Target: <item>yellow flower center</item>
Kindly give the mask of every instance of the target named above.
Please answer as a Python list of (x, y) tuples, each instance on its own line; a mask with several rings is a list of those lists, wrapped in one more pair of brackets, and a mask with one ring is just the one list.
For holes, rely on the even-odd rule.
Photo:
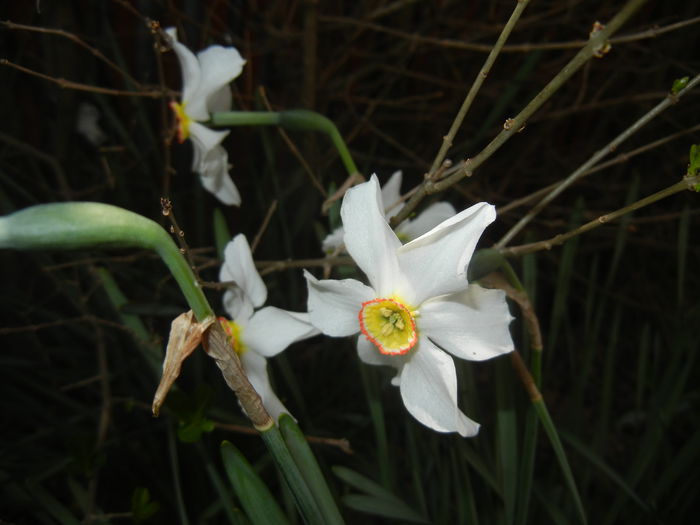
[(370, 301), (364, 302), (358, 315), (361, 331), (378, 349), (383, 355), (404, 355), (416, 344), (418, 337), (414, 317), (416, 313), (396, 299), (390, 298), (377, 298)]
[(189, 127), (192, 122), (192, 120), (185, 111), (186, 103), (180, 104), (174, 101), (170, 103), (170, 108), (174, 111), (178, 123), (178, 127), (177, 131), (178, 135), (178, 141), (181, 143), (185, 141), (189, 136)]
[(241, 336), (243, 328), (237, 323), (235, 321), (231, 321), (222, 317), (219, 317), (219, 321), (229, 337), (229, 340), (234, 350), (239, 356), (244, 354), (247, 350), (247, 348), (241, 340)]

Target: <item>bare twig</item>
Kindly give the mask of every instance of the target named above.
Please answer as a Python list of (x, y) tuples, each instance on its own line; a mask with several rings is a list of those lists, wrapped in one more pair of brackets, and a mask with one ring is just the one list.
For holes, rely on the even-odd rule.
[(459, 170), (439, 181), (425, 180), (414, 196), (409, 200), (404, 208), (392, 219), (391, 223), (394, 227), (407, 218), (426, 195), (432, 194), (446, 189), (468, 176), (489, 158), (516, 133), (521, 131), (529, 117), (533, 114), (558, 91), (561, 86), (570, 78), (589, 60), (594, 56), (598, 56), (608, 48), (610, 36), (620, 28), (647, 0), (629, 0), (611, 21), (604, 27), (599, 24), (595, 25), (588, 42), (562, 69), (523, 109), (516, 117), (507, 120), (502, 131), (480, 152), (473, 158), (467, 160)]
[(0, 65), (5, 65), (25, 73), (59, 85), (62, 88), (103, 94), (108, 95), (158, 98), (169, 95), (171, 92), (164, 92), (159, 89), (144, 89), (140, 91), (116, 90), (118, 89), (105, 88), (71, 81), (61, 78), (56, 78), (30, 69), (12, 62), (6, 59), (0, 59)]
[(676, 102), (700, 82), (700, 73), (688, 83), (686, 87), (677, 93), (669, 93), (662, 101), (604, 147), (598, 151), (564, 180), (535, 206), (511, 228), (494, 247), (501, 248), (505, 245), (548, 204), (608, 154), (614, 151), (622, 143), (670, 106)]
[(499, 251), (505, 256), (518, 256), (542, 250), (548, 250), (555, 246), (562, 244), (569, 239), (607, 223), (612, 221), (626, 214), (658, 201), (667, 197), (685, 190), (695, 191), (695, 186), (700, 184), (700, 175), (696, 176), (686, 177), (682, 180), (662, 190), (640, 200), (632, 204), (588, 222), (580, 227), (563, 234), (559, 234), (552, 238), (545, 240), (508, 248), (501, 248)]
[[(489, 44), (476, 43), (452, 39), (428, 37), (415, 33), (405, 32), (389, 27), (362, 20), (346, 17), (325, 15), (320, 17), (321, 22), (331, 22), (355, 26), (390, 35), (406, 40), (413, 45), (417, 44), (432, 45), (439, 47), (489, 53), (493, 47)], [(694, 17), (689, 19), (662, 27), (654, 27), (643, 31), (617, 37), (610, 40), (612, 45), (654, 38), (662, 34), (700, 23), (700, 17)], [(501, 52), (506, 53), (526, 53), (538, 50), (549, 50), (580, 49), (589, 42), (585, 40), (573, 40), (575, 41), (558, 42), (513, 44), (505, 45)]]
[(520, 18), (530, 0), (519, 0), (516, 5), (508, 21), (504, 27), (497, 41), (493, 46), (485, 62), (470, 88), (447, 134), (443, 138), (442, 144), (433, 162), (429, 171), (426, 175), (427, 178), (435, 180), (435, 173), (444, 160), (448, 150), (452, 145), (454, 138), (462, 123), (483, 82), (487, 77), (494, 63), (510, 34)]

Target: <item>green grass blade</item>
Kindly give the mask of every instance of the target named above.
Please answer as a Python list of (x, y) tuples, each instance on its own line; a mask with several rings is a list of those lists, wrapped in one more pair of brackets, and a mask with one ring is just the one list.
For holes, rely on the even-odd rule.
[(325, 521), (322, 513), (312, 493), (286, 445), (278, 427), (272, 425), (272, 427), (260, 433), (262, 438), (280, 470), (288, 486), (293, 493), (300, 512), (308, 524), (313, 525), (324, 525)]
[(230, 442), (224, 441), (221, 445), (221, 453), (226, 473), (248, 517), (254, 525), (265, 525), (288, 524), (287, 520), (265, 484), (260, 478), (241, 452)]
[(559, 437), (555, 426), (550, 416), (544, 401), (540, 400), (532, 403), (535, 409), (545, 432), (546, 433), (553, 448), (567, 487), (573, 499), (580, 523), (587, 524), (587, 519), (583, 504), (570, 466), (563, 446)]
[(317, 462), (307, 442), (305, 437), (292, 417), (286, 414), (282, 414), (279, 419), (280, 430), (289, 451), (300, 470), (320, 509), (327, 525), (344, 523), (334, 499)]
[(344, 504), (353, 509), (370, 514), (416, 523), (429, 523), (426, 519), (402, 500), (374, 481), (348, 468), (336, 465), (332, 470), (338, 477), (352, 487), (364, 493), (348, 495), (343, 497)]

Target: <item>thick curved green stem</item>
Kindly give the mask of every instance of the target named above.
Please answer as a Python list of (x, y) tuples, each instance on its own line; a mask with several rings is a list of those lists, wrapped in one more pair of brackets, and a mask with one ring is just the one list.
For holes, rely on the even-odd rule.
[(214, 314), (191, 269), (176, 245), (165, 230), (155, 222), (133, 212), (108, 204), (89, 202), (69, 202), (36, 205), (0, 218), (0, 248), (12, 248), (22, 250), (67, 250), (93, 248), (142, 248), (156, 251), (166, 264), (182, 291), (197, 320), (201, 322)]
[(349, 175), (359, 173), (347, 146), (335, 124), (328, 118), (318, 113), (308, 110), (296, 109), (278, 112), (236, 111), (215, 113), (211, 115), (211, 124), (216, 127), (237, 126), (277, 125), (289, 130), (304, 130), (319, 131), (328, 135), (336, 148), (341, 159)]

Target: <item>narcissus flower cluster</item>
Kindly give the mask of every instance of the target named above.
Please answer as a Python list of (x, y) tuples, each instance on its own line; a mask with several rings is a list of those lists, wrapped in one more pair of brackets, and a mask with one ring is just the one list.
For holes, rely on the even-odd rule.
[[(391, 366), (397, 371), (391, 383), (398, 387), (405, 406), (418, 421), (437, 431), (474, 436), (480, 427), (458, 408), (456, 372), (453, 357), (476, 361), (488, 359), (514, 350), (509, 328), (511, 318), (503, 291), (486, 289), (467, 281), (466, 271), (480, 235), (495, 218), (495, 207), (483, 202), (457, 213), (448, 202), (434, 203), (414, 219), (402, 223), (394, 233), (387, 221), (404, 207), (400, 199), (401, 172), (395, 172), (382, 189), (376, 177), (347, 191), (341, 207), (342, 228), (337, 229), (322, 242), (324, 251), (333, 252), (343, 246), (367, 277), (367, 285), (355, 279), (319, 280), (305, 271), (308, 288), (308, 313), (290, 312), (273, 307), (263, 307), (268, 292), (255, 268), (246, 238), (240, 234), (227, 245), (220, 279), (236, 283), (224, 296), (224, 305), (232, 320), (221, 320), (251, 382), (260, 395), (266, 408), (275, 419), (283, 412), (288, 412), (271, 388), (265, 359), (279, 353), (292, 343), (322, 333), (336, 338), (358, 334), (357, 347), (359, 358), (367, 364)], [(221, 143), (229, 131), (214, 131), (203, 125), (213, 112), (228, 111), (231, 105), (230, 81), (239, 75), (245, 62), (233, 47), (212, 46), (195, 55), (179, 42), (174, 28), (167, 31), (182, 67), (182, 101), (171, 103), (177, 117), (179, 140), (191, 139), (194, 146), (193, 170), (199, 173), (204, 187), (225, 203), (239, 205), (242, 199), (228, 172), (228, 156)]]
[(452, 356), (470, 360), (484, 360), (512, 351), (514, 347), (509, 330), (511, 318), (503, 291), (486, 289), (466, 281), (466, 270), (477, 242), (483, 231), (495, 218), (494, 206), (484, 203), (477, 204), (445, 220), (424, 234), (404, 245), (387, 223), (382, 195), (376, 175), (371, 180), (349, 190), (344, 198), (341, 209), (346, 249), (367, 277), (368, 285), (354, 279), (334, 280), (319, 280), (305, 271), (309, 291), (308, 306), (311, 322), (327, 335), (338, 337), (358, 334), (357, 349), (360, 359), (367, 364), (393, 366), (397, 373), (391, 383), (399, 387), (405, 407), (421, 423), (439, 432), (457, 432), (463, 436), (474, 436), (480, 426), (459, 410), (457, 399), (457, 378)]
[(230, 131), (215, 131), (200, 123), (209, 121), (211, 113), (231, 110), (231, 91), (228, 84), (241, 73), (245, 61), (234, 47), (211, 46), (195, 55), (185, 46), (178, 42), (176, 28), (170, 28), (165, 31), (170, 37), (172, 47), (178, 58), (182, 72), (182, 96), (180, 102), (173, 102), (171, 106), (176, 115), (178, 123), (178, 138), (181, 143), (190, 138), (194, 148), (192, 170), (200, 174), (202, 185), (223, 203), (229, 205), (241, 205), (241, 195), (229, 175), (228, 154), (220, 144)]
[(260, 308), (267, 300), (267, 289), (254, 265), (250, 248), (245, 236), (238, 234), (226, 247), (224, 253), (225, 259), (220, 271), (220, 281), (235, 283), (224, 295), (223, 302), (230, 319), (220, 319), (233, 347), (240, 359), (249, 381), (260, 396), (266, 409), (276, 422), (281, 413), (290, 413), (278, 398), (271, 387), (268, 375), (266, 358), (276, 355), (295, 342), (317, 335), (319, 331), (309, 323), (309, 314), (283, 310), (272, 306)]
[[(395, 231), (401, 242), (408, 242), (427, 232), (456, 213), (455, 209), (450, 203), (442, 201), (430, 205), (413, 219), (408, 219), (399, 224)], [(389, 220), (401, 211), (404, 205), (400, 191), (402, 179), (402, 174), (400, 170), (393, 173), (387, 182), (381, 188), (381, 200), (386, 219)], [(337, 228), (324, 239), (322, 245), (324, 252), (331, 253), (337, 250), (343, 243), (344, 230), (342, 226)]]

